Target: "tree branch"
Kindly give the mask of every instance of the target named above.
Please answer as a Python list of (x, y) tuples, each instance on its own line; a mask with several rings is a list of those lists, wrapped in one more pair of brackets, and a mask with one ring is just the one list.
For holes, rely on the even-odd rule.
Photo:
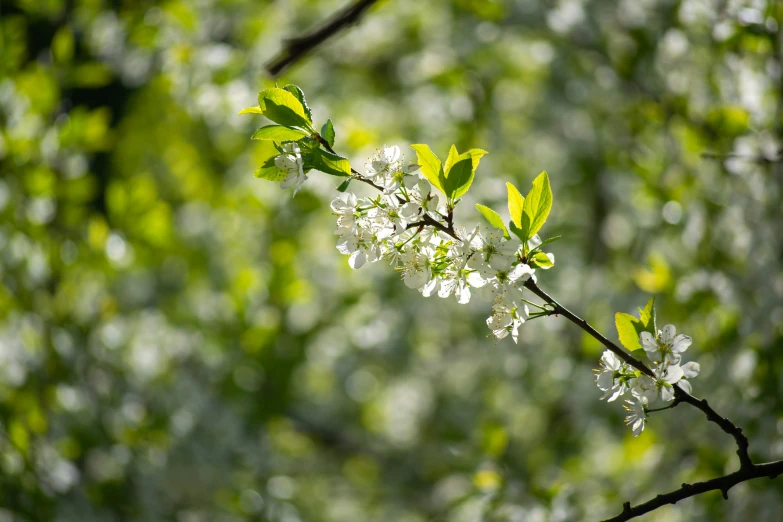
[(651, 369), (601, 334), (586, 321), (568, 310), (538, 286), (533, 279), (528, 279), (524, 285), (540, 298), (553, 307), (549, 315), (562, 315), (585, 331), (627, 363), (638, 370), (647, 375), (654, 378), (654, 374)]
[(266, 67), (271, 76), (277, 76), (316, 47), (348, 26), (358, 22), (364, 12), (378, 0), (357, 0), (334, 16), (331, 20), (324, 25), (301, 36), (285, 40), (283, 49), (280, 54), (269, 62)]
[(725, 432), (731, 435), (735, 440), (738, 447), (737, 454), (740, 460), (741, 471), (751, 469), (755, 466), (750, 459), (748, 451), (749, 443), (741, 428), (732, 423), (728, 418), (720, 416), (717, 412), (710, 407), (706, 399), (699, 399), (689, 394), (680, 388), (675, 386), (675, 401), (680, 402), (685, 402), (697, 408), (706, 414), (708, 420), (715, 423)]
[[(627, 520), (648, 512), (669, 503), (675, 503), (680, 500), (703, 492), (720, 489), (727, 499), (727, 491), (737, 483), (760, 477), (774, 478), (783, 472), (783, 461), (756, 465), (751, 460), (748, 451), (749, 441), (740, 428), (727, 418), (720, 415), (709, 405), (706, 399), (698, 399), (677, 386), (674, 386), (675, 398), (672, 407), (682, 402), (688, 403), (705, 413), (708, 420), (715, 423), (725, 432), (733, 437), (738, 448), (737, 452), (740, 462), (740, 470), (730, 475), (691, 485), (684, 484), (682, 489), (665, 495), (661, 495), (650, 501), (634, 508), (630, 508), (630, 503), (624, 504), (624, 512), (610, 521)], [(549, 315), (562, 315), (581, 328), (630, 365), (645, 374), (654, 377), (652, 370), (645, 364), (632, 356), (601, 334), (585, 320), (572, 313), (543, 290), (530, 278), (524, 286), (554, 308)]]
[(630, 503), (624, 503), (622, 513), (612, 518), (604, 520), (604, 522), (623, 522), (650, 512), (668, 504), (674, 504), (679, 501), (690, 497), (711, 491), (718, 490), (722, 492), (724, 499), (728, 499), (728, 490), (739, 483), (758, 478), (766, 477), (773, 479), (783, 473), (783, 460), (756, 465), (748, 469), (742, 469), (727, 475), (702, 482), (691, 484), (684, 483), (680, 489), (664, 494), (659, 495), (644, 503), (631, 508)]

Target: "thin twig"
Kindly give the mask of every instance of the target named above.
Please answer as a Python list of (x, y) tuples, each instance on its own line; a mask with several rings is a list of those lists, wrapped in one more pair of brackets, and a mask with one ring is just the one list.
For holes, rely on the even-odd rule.
[(632, 356), (601, 334), (586, 321), (570, 311), (563, 306), (539, 287), (532, 279), (528, 279), (524, 285), (540, 298), (554, 307), (550, 315), (562, 315), (581, 328), (597, 340), (607, 348), (630, 365), (648, 376), (655, 378), (655, 376), (651, 369), (642, 362)]
[(773, 479), (783, 473), (783, 460), (755, 465), (749, 469), (742, 469), (727, 475), (702, 482), (691, 484), (684, 483), (681, 488), (669, 493), (659, 495), (648, 501), (633, 507), (628, 503), (623, 504), (623, 511), (618, 515), (603, 522), (623, 522), (655, 510), (667, 504), (674, 504), (679, 501), (690, 497), (711, 491), (721, 491), (724, 499), (728, 499), (728, 490), (737, 484), (753, 479), (766, 477)]
[(338, 13), (328, 23), (301, 36), (285, 40), (284, 47), (280, 54), (267, 64), (267, 70), (273, 76), (277, 76), (290, 66), (302, 58), (313, 49), (351, 24), (358, 22), (364, 12), (378, 0), (358, 0)]

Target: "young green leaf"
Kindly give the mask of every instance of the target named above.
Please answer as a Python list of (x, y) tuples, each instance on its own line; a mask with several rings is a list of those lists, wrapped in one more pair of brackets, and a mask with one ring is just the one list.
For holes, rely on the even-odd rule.
[(339, 176), (348, 176), (352, 173), (349, 161), (345, 158), (320, 149), (314, 149), (309, 157), (310, 166), (315, 169), (324, 173)]
[(251, 137), (251, 139), (258, 140), (266, 140), (279, 142), (286, 141), (296, 141), (308, 135), (305, 132), (297, 129), (293, 129), (279, 125), (269, 125), (258, 129)]
[(651, 297), (646, 304), (644, 309), (639, 308), (640, 320), (644, 330), (656, 335), (655, 315), (654, 302), (654, 297)]
[(277, 123), (287, 127), (299, 127), (308, 128), (311, 122), (300, 100), (290, 92), (286, 90), (278, 88), (271, 88), (260, 91), (258, 96), (259, 106), (267, 118)]
[(263, 114), (263, 110), (262, 108), (258, 106), (253, 106), (255, 107), (249, 107), (242, 110), (238, 113), (238, 115), (251, 114)]
[(553, 257), (552, 258), (543, 252), (537, 250), (529, 260), (529, 263), (539, 268), (548, 269), (554, 266)]
[(334, 146), (335, 135), (335, 131), (331, 119), (328, 119), (322, 127), (321, 132), (322, 137), (326, 140), (330, 147)]
[(512, 220), (508, 224), (508, 230), (514, 234), (520, 241), (524, 243), (526, 239), (524, 231), (516, 226)]
[(349, 178), (344, 181), (338, 186), (337, 191), (340, 192), (345, 192), (353, 178)]
[(312, 124), (312, 112), (306, 101), (305, 96), (302, 90), (297, 86), (293, 84), (288, 84), (283, 89), (291, 93), (298, 99), (302, 106), (309, 123)]
[(640, 325), (639, 319), (629, 314), (617, 312), (615, 316), (615, 322), (621, 344), (630, 351), (641, 349), (642, 347), (639, 340), (639, 333), (636, 327)]
[[(513, 224), (518, 228), (522, 228), (522, 221), (523, 207), (525, 199), (514, 185), (508, 182), (507, 181), (508, 201), (508, 207)], [(527, 241), (527, 238), (519, 238), (523, 241)]]
[[(455, 200), (463, 196), (469, 190), (475, 176), (475, 172), (482, 156), (486, 154), (486, 151), (479, 149), (471, 149), (454, 157), (450, 151), (449, 160), (451, 164), (447, 161), (447, 165), (444, 171), (444, 175), (446, 179), (444, 186), (446, 190), (446, 194), (450, 199)], [(456, 152), (456, 149), (452, 146), (452, 151)]]
[(448, 177), (448, 173), (452, 167), (456, 162), (460, 156), (457, 150), (455, 145), (451, 145), (446, 162), (444, 166), (444, 172)]
[(445, 177), (441, 162), (435, 154), (431, 150), (429, 146), (425, 144), (414, 144), (410, 147), (417, 152), (417, 164), (420, 165), (420, 169), (428, 181), (442, 192), (448, 195), (444, 187)]
[(253, 177), (264, 179), (271, 181), (281, 181), (286, 178), (286, 173), (278, 168), (275, 163), (275, 156), (267, 158), (263, 165), (256, 170)]
[(510, 236), (509, 233), (500, 215), (489, 207), (479, 204), (474, 205), (484, 217), (492, 226), (501, 230), (505, 238), (509, 240)]
[(545, 222), (548, 216), (552, 206), (552, 194), (548, 176), (546, 172), (542, 172), (533, 182), (531, 190), (525, 198), (523, 207), (522, 226), (520, 227), (524, 232), (528, 239), (539, 231)]
[(562, 235), (558, 235), (546, 239), (542, 241), (540, 245), (536, 248), (539, 248), (543, 246), (554, 242), (560, 239), (561, 239)]

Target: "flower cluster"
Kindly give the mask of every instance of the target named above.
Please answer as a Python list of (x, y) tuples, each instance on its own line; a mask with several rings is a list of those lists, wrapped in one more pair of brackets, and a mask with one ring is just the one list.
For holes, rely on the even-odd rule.
[(384, 259), (399, 272), (405, 285), (420, 292), (425, 298), (435, 294), (442, 298), (455, 297), (460, 304), (468, 303), (474, 293), (493, 301), (487, 324), (495, 338), (499, 340), (510, 335), (517, 343), (519, 327), (531, 314), (522, 293), (522, 284), (534, 276), (535, 270), (525, 262), (525, 252), (541, 244), (538, 235), (529, 241), (527, 247), (506, 238), (501, 230), (493, 228), (454, 229), (450, 221), (449, 210), (428, 181), (418, 174), (418, 165), (404, 165), (398, 146), (381, 148), (367, 165), (363, 178), (382, 188), (382, 193), (374, 197), (358, 198), (355, 194), (346, 192), (332, 201), (331, 208), (337, 216), (337, 250), (349, 257), (349, 264), (353, 269)]
[(629, 393), (633, 399), (626, 401), (625, 409), (629, 412), (625, 422), (632, 428), (634, 436), (639, 435), (644, 428), (649, 410), (648, 405), (659, 399), (664, 402), (671, 402), (675, 396), (674, 385), (688, 393), (692, 390), (688, 379), (696, 377), (701, 369), (697, 362), (681, 363), (682, 354), (692, 343), (691, 337), (681, 334), (677, 336), (675, 326), (670, 324), (665, 327), (655, 335), (648, 331), (641, 332), (638, 338), (650, 361), (654, 377), (643, 374), (626, 364), (612, 351), (606, 350), (601, 357), (600, 369), (596, 371), (596, 386), (605, 393), (601, 398), (611, 402)]

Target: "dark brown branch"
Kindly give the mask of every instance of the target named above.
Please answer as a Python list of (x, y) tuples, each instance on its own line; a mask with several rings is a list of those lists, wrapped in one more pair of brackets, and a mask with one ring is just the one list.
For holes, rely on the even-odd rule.
[[(706, 399), (698, 399), (675, 385), (675, 397), (673, 407), (682, 402), (688, 403), (705, 413), (708, 420), (715, 423), (725, 432), (733, 437), (738, 448), (737, 452), (740, 462), (740, 470), (732, 474), (705, 482), (692, 485), (683, 485), (683, 489), (664, 495), (660, 495), (654, 499), (633, 509), (627, 502), (623, 513), (611, 520), (626, 520), (641, 515), (668, 503), (673, 503), (684, 498), (715, 489), (723, 491), (725, 496), (729, 488), (740, 482), (754, 478), (767, 476), (774, 478), (783, 471), (783, 461), (768, 464), (754, 465), (748, 453), (749, 441), (740, 428), (727, 418), (720, 415), (709, 405)], [(650, 368), (601, 334), (586, 321), (568, 310), (538, 286), (531, 278), (525, 283), (525, 287), (554, 308), (549, 315), (562, 315), (581, 328), (631, 366), (645, 374), (654, 377), (654, 374)]]
[(675, 401), (680, 402), (685, 402), (697, 408), (706, 414), (708, 420), (715, 423), (725, 432), (729, 434), (734, 438), (738, 448), (737, 452), (740, 462), (741, 470), (753, 469), (754, 465), (751, 460), (748, 452), (749, 442), (747, 438), (743, 433), (742, 429), (731, 422), (728, 418), (720, 416), (717, 412), (710, 407), (706, 399), (699, 399), (689, 394), (680, 388), (675, 386)]
[(691, 484), (684, 483), (680, 489), (664, 494), (659, 495), (645, 503), (632, 507), (629, 502), (624, 504), (622, 513), (612, 518), (606, 520), (603, 522), (623, 522), (655, 510), (667, 504), (674, 504), (679, 501), (690, 497), (711, 491), (721, 491), (724, 498), (728, 500), (728, 491), (734, 486), (742, 482), (754, 479), (767, 477), (773, 479), (783, 473), (783, 460), (756, 465), (750, 468), (742, 469), (727, 475), (702, 482)]
[(524, 286), (554, 308), (549, 315), (562, 315), (581, 328), (622, 359), (631, 366), (649, 376), (655, 378), (652, 370), (643, 363), (629, 354), (624, 350), (598, 332), (588, 322), (571, 312), (540, 288), (532, 279), (528, 279)]
[(290, 66), (299, 60), (316, 47), (348, 26), (358, 22), (363, 13), (378, 0), (358, 0), (338, 13), (328, 23), (301, 36), (285, 40), (283, 49), (280, 54), (267, 64), (267, 70), (273, 76), (277, 76)]

